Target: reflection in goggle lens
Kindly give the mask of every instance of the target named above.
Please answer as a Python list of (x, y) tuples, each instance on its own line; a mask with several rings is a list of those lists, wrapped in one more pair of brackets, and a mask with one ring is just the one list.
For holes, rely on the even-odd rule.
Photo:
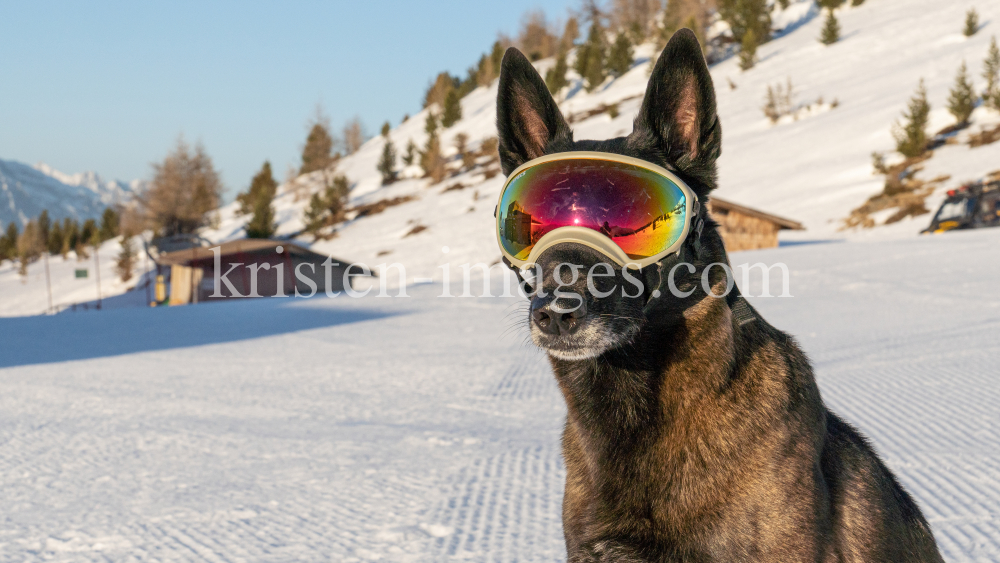
[(668, 178), (639, 166), (615, 161), (577, 158), (544, 162), (522, 172), (507, 185), (499, 205), (499, 237), (505, 251), (519, 260), (525, 260), (538, 240), (555, 229), (571, 226), (590, 228), (607, 236), (632, 259), (641, 259), (656, 255), (671, 246), (682, 236), (686, 212), (686, 198), (683, 190)]

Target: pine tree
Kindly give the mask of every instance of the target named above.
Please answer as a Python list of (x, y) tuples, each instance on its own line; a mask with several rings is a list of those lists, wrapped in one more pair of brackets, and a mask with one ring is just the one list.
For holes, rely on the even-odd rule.
[(80, 233), (77, 240), (78, 247), (88, 245), (93, 240), (94, 236), (99, 230), (94, 219), (87, 219), (83, 224), (80, 230)]
[(319, 231), (328, 226), (336, 224), (342, 221), (346, 211), (349, 192), (349, 182), (346, 177), (339, 175), (328, 182), (322, 192), (313, 194), (304, 215), (305, 230), (318, 240), (320, 238)]
[(502, 63), (502, 60), (506, 50), (506, 46), (503, 41), (497, 40), (494, 43), (491, 49), (490, 58), (493, 70), (496, 76), (499, 76)]
[(840, 40), (840, 28), (839, 23), (836, 18), (833, 9), (829, 9), (827, 12), (827, 16), (825, 22), (819, 41), (825, 45), (830, 45)]
[(478, 87), (478, 66), (467, 68), (467, 77), (462, 82), (458, 89), (459, 97), (463, 98)]
[(333, 152), (334, 141), (329, 132), (329, 128), (327, 124), (318, 119), (311, 128), (301, 155), (302, 163), (299, 170), (300, 175), (326, 168), (334, 161)]
[(666, 42), (681, 26), (681, 21), (684, 8), (684, 3), (678, 0), (668, 0), (665, 9), (662, 20), (662, 25), (656, 48), (656, 51), (661, 51)]
[(627, 33), (623, 32), (619, 32), (612, 46), (608, 59), (608, 69), (611, 75), (615, 77), (623, 76), (631, 67), (633, 60), (633, 51), (631, 43)]
[(27, 276), (27, 269), (29, 264), (39, 256), (41, 249), (39, 227), (35, 220), (30, 220), (25, 226), (24, 230), (18, 238), (17, 245), (17, 255), (20, 261), (19, 274), (23, 276)]
[(131, 233), (125, 232), (122, 234), (121, 247), (115, 265), (116, 272), (122, 282), (128, 282), (133, 276), (133, 270), (135, 263), (137, 254)]
[(739, 65), (741, 69), (745, 71), (750, 69), (755, 65), (756, 59), (757, 40), (755, 31), (751, 29), (744, 34), (739, 55)]
[(819, 0), (818, 4), (819, 4), (821, 8), (826, 8), (832, 10), (839, 7), (843, 4), (845, 0)]
[(59, 221), (55, 221), (50, 229), (46, 246), (47, 246), (47, 250), (50, 255), (54, 255), (59, 254), (62, 250), (64, 237), (61, 224)]
[(896, 142), (898, 152), (907, 157), (913, 158), (922, 155), (926, 150), (928, 138), (926, 132), (930, 110), (930, 106), (927, 100), (926, 89), (922, 78), (916, 92), (910, 100), (908, 106), (908, 111), (903, 113), (905, 124), (895, 123), (893, 127), (893, 135)]
[(955, 117), (958, 124), (961, 125), (967, 124), (970, 116), (975, 108), (976, 98), (973, 86), (969, 78), (964, 60), (956, 76), (955, 84), (950, 92), (948, 104), (948, 110)]
[(488, 53), (482, 55), (479, 60), (476, 67), (476, 84), (479, 86), (490, 86), (494, 80), (498, 77), (502, 60), (504, 53), (504, 44), (498, 40), (493, 45)]
[(970, 37), (976, 33), (979, 28), (979, 17), (975, 8), (970, 8), (966, 15), (965, 26), (963, 32), (966, 37)]
[(489, 86), (495, 78), (492, 72), (492, 65), (489, 56), (486, 54), (482, 54), (476, 66), (476, 81), (478, 86)]
[(983, 76), (986, 81), (986, 87), (983, 93), (983, 102), (985, 106), (995, 110), (1000, 111), (1000, 50), (997, 45), (996, 36), (992, 37), (987, 57), (984, 62), (984, 67)]
[(719, 13), (721, 18), (729, 24), (733, 34), (733, 39), (745, 45), (745, 36), (751, 29), (754, 33), (754, 49), (769, 39), (771, 22), (769, 8), (766, 0), (719, 0)]
[(0, 263), (4, 260), (12, 260), (16, 257), (17, 251), (17, 242), (19, 234), (17, 225), (14, 223), (9, 223), (3, 236), (0, 236)]
[(864, 0), (852, 0), (852, 6), (859, 6), (863, 4)]
[(429, 136), (437, 136), (438, 123), (437, 118), (433, 111), (428, 111), (427, 115), (425, 119), (425, 133)]
[(412, 165), (415, 159), (417, 152), (417, 147), (412, 138), (408, 140), (406, 148), (404, 155), (402, 159), (405, 165), (408, 166)]
[(250, 186), (247, 191), (241, 193), (236, 196), (236, 201), (239, 205), (238, 214), (243, 215), (249, 215), (253, 213), (256, 207), (257, 201), (262, 198), (266, 199), (270, 202), (276, 192), (276, 184), (269, 161), (265, 161), (260, 170), (252, 179)]
[(119, 215), (115, 209), (111, 207), (105, 209), (101, 217), (100, 234), (101, 241), (106, 241), (118, 236), (119, 232), (120, 219)]
[(469, 137), (465, 132), (455, 135), (455, 146), (462, 163), (461, 171), (468, 171), (475, 167), (476, 161), (476, 154), (468, 149), (468, 143)]
[(60, 253), (63, 257), (65, 259), (70, 251), (76, 248), (78, 240), (79, 225), (76, 221), (66, 217), (63, 222), (63, 241)]
[(591, 22), (586, 42), (577, 49), (577, 57), (574, 68), (580, 76), (584, 78), (586, 90), (591, 92), (601, 85), (606, 77), (605, 63), (606, 55), (606, 48), (604, 38), (604, 33), (596, 13)]
[(304, 211), (304, 216), (303, 221), (305, 225), (305, 231), (312, 235), (316, 241), (319, 239), (319, 231), (326, 226), (327, 209), (323, 197), (322, 193), (315, 193), (311, 196), (309, 204)]
[(387, 185), (392, 183), (397, 180), (396, 161), (396, 150), (390, 138), (386, 135), (384, 138), (384, 146), (377, 168), (382, 177), (382, 184)]
[(433, 105), (437, 105), (440, 109), (444, 106), (447, 95), (460, 84), (460, 80), (456, 77), (451, 76), (448, 72), (441, 72), (436, 77), (434, 81), (428, 88), (424, 97), (423, 107), (427, 108)]
[(444, 128), (448, 128), (455, 124), (460, 119), (462, 114), (459, 93), (457, 89), (451, 89), (445, 97), (444, 107), (441, 120), (441, 124)]
[(382, 125), (380, 133), (383, 137), (388, 138), (388, 136), (391, 130), (391, 126), (389, 122), (387, 121)]
[(571, 16), (567, 19), (562, 36), (560, 39), (560, 47), (563, 51), (567, 51), (575, 47), (579, 34), (579, 25), (576, 17)]
[(43, 210), (40, 214), (36, 222), (37, 228), (37, 242), (39, 245), (39, 250), (41, 251), (46, 247), (52, 223), (47, 210)]
[(342, 175), (335, 176), (327, 187), (327, 198), (328, 207), (332, 221), (336, 224), (344, 220), (344, 216), (347, 210), (347, 206), (350, 188), (350, 184), (347, 178)]
[(425, 177), (431, 178), (433, 183), (438, 183), (445, 177), (445, 162), (441, 152), (440, 140), (437, 132), (438, 128), (438, 123), (437, 118), (433, 112), (429, 111), (425, 123), (425, 131), (428, 136), (424, 149), (420, 155), (420, 165), (424, 172)]
[(569, 84), (566, 75), (568, 69), (567, 58), (565, 50), (560, 50), (554, 66), (546, 72), (545, 80), (547, 88), (552, 95), (555, 95)]
[(445, 159), (442, 154), (441, 149), (440, 139), (437, 135), (433, 135), (428, 138), (425, 148), (421, 153), (421, 166), (424, 171), (425, 177), (430, 178), (432, 184), (438, 183), (444, 179), (446, 175)]
[(248, 191), (237, 196), (237, 200), (240, 205), (240, 213), (244, 215), (253, 214), (245, 228), (248, 238), (268, 239), (275, 233), (274, 211), (272, 203), (277, 191), (277, 183), (273, 177), (270, 163), (266, 160), (261, 169), (253, 178)]

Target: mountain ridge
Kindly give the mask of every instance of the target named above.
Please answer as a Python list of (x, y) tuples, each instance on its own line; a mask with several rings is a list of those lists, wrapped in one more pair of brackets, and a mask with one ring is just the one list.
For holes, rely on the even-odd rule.
[(96, 172), (88, 171), (72, 174), (66, 174), (42, 162), (32, 166), (19, 161), (0, 159), (0, 226), (4, 227), (15, 222), (20, 230), (30, 220), (36, 218), (45, 209), (53, 220), (69, 218), (79, 221), (99, 217), (106, 207), (124, 203), (140, 192), (144, 184), (143, 180), (134, 180), (127, 183), (120, 180), (106, 180)]

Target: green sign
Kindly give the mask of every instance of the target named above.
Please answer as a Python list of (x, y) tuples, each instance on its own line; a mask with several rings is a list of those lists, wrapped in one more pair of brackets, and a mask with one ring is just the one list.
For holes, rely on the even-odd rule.
[(75, 278), (78, 279), (83, 279), (88, 278), (88, 274), (89, 270), (87, 269), (76, 269), (75, 272)]

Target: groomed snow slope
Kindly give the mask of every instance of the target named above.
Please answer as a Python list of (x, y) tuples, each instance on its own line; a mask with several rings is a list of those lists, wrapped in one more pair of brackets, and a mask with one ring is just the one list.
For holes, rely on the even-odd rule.
[[(140, 308), (55, 316), (0, 319), (0, 440), (6, 452), (0, 459), (0, 559), (14, 561), (563, 561), (560, 509), (564, 476), (558, 439), (565, 409), (543, 356), (525, 343), (523, 302), (516, 299), (443, 299), (440, 285), (410, 287), (411, 298), (269, 299), (157, 309)], [(791, 268), (791, 298), (751, 298), (767, 320), (793, 334), (812, 358), (824, 398), (832, 408), (863, 431), (923, 508), (948, 562), (993, 562), (1000, 559), (1000, 390), (996, 382), (1000, 321), (998, 229), (901, 240), (814, 244), (735, 254), (734, 262), (784, 262)], [(745, 291), (759, 296), (759, 281)]]

